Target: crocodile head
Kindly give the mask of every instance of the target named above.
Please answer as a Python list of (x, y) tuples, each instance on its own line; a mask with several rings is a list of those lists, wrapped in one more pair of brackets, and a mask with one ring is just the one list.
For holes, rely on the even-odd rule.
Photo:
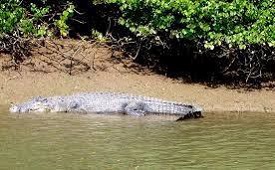
[(52, 108), (51, 107), (49, 103), (47, 98), (39, 97), (37, 97), (31, 100), (26, 102), (19, 105), (11, 105), (13, 106), (9, 109), (10, 111), (10, 112), (14, 113), (18, 112), (17, 113), (36, 112), (43, 112), (48, 111)]

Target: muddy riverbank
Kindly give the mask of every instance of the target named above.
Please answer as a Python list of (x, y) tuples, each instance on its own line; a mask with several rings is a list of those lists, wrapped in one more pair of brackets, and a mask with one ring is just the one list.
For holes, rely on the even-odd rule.
[(57, 45), (49, 44), (47, 48), (41, 47), (34, 50), (34, 56), (30, 59), (24, 62), (18, 71), (13, 70), (9, 64), (8, 59), (4, 56), (0, 56), (0, 65), (3, 69), (0, 72), (0, 99), (1, 105), (8, 105), (12, 103), (17, 103), (39, 95), (46, 96), (59, 95), (63, 95), (81, 92), (109, 91), (116, 92), (126, 92), (182, 102), (194, 103), (203, 107), (205, 111), (210, 112), (275, 112), (275, 90), (267, 89), (247, 91), (238, 89), (230, 89), (222, 86), (217, 88), (210, 88), (204, 85), (186, 83), (142, 70), (134, 69), (129, 69), (129, 67), (134, 68), (134, 65), (127, 64), (128, 61), (120, 62), (116, 55), (106, 47), (98, 46), (91, 43), (87, 46), (87, 42), (71, 42), (63, 43), (62, 48)]
[(262, 90), (250, 91), (234, 90), (221, 87), (213, 89), (199, 84), (185, 84), (157, 75), (139, 75), (131, 73), (99, 72), (89, 72), (74, 76), (62, 73), (38, 73), (26, 72), (24, 73), (16, 73), (12, 76), (6, 73), (5, 74), (1, 73), (0, 88), (1, 86), (0, 100), (1, 104), (7, 105), (13, 102), (15, 103), (24, 101), (34, 96), (41, 95), (45, 96), (70, 94), (80, 92), (108, 91), (125, 92), (155, 97), (183, 102), (194, 103), (202, 106), (206, 112), (224, 112), (233, 111), (242, 112), (246, 111), (253, 112), (275, 112), (275, 92), (271, 90)]

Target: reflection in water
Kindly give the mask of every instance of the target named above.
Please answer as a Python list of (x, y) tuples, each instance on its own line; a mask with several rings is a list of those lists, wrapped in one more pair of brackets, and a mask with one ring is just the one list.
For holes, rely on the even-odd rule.
[(40, 114), (12, 115), (7, 113), (7, 109), (0, 109), (0, 161), (1, 169), (24, 169), (28, 170), (35, 169), (118, 169), (180, 169), (184, 168), (205, 169), (206, 167), (210, 169), (230, 169), (234, 168), (249, 169), (271, 169), (275, 167), (275, 114), (256, 114), (252, 113), (240, 114), (229, 113), (227, 114), (210, 113), (205, 115), (206, 118), (181, 122), (175, 122), (169, 119), (156, 117), (144, 118), (135, 118), (128, 116), (110, 116), (66, 114)]

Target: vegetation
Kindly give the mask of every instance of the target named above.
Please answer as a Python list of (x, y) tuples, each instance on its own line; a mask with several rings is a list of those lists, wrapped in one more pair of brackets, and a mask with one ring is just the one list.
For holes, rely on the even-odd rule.
[[(172, 40), (184, 44), (188, 43), (195, 52), (202, 53), (201, 57), (213, 57), (215, 61), (212, 68), (216, 66), (215, 73), (221, 73), (223, 77), (235, 79), (241, 79), (246, 82), (250, 80), (261, 80), (268, 74), (261, 74), (271, 71), (268, 67), (274, 62), (275, 30), (275, 5), (273, 1), (267, 0), (260, 1), (254, 0), (235, 0), (231, 1), (223, 0), (201, 0), (197, 1), (187, 0), (149, 0), (145, 1), (133, 0), (108, 0), (109, 3), (119, 4), (118, 5), (122, 15), (119, 19), (118, 23), (127, 28), (141, 40), (146, 40), (154, 45), (162, 45), (174, 50), (168, 50), (170, 54), (177, 55), (179, 52), (183, 58), (183, 53), (174, 48), (175, 43), (171, 43)], [(204, 58), (201, 68), (208, 64)], [(196, 55), (194, 52), (191, 57)]]
[(66, 23), (68, 19), (71, 15), (73, 9), (73, 5), (69, 4), (57, 19), (57, 14), (52, 12), (53, 7), (46, 3), (46, 0), (34, 1), (35, 2), (28, 1), (28, 2), (16, 0), (1, 0), (0, 9), (0, 51), (12, 54), (14, 61), (17, 63), (21, 61), (28, 56), (31, 48), (32, 41), (35, 38), (39, 38), (48, 36), (52, 36), (55, 32), (59, 31), (61, 35), (66, 35), (69, 29)]
[(231, 1), (223, 0), (201, 0), (197, 1), (187, 0), (149, 0), (145, 1), (133, 0), (109, 0), (109, 2), (118, 4), (122, 12), (122, 16), (119, 20), (120, 24), (126, 27), (132, 32), (141, 37), (146, 37), (151, 36), (156, 37), (164, 34), (170, 38), (185, 39), (203, 42), (205, 48), (213, 49), (217, 46), (224, 44), (228, 45), (230, 47), (236, 47), (240, 49), (245, 49), (247, 46), (255, 44), (263, 44), (271, 47), (275, 46), (275, 4), (269, 0), (258, 1), (254, 0), (235, 0)]
[[(18, 40), (24, 39), (25, 41), (19, 45), (20, 49), (28, 49), (29, 39), (55, 35), (66, 36), (81, 33), (75, 24), (70, 24), (75, 14), (81, 22), (87, 23), (82, 25), (90, 30), (85, 32), (88, 36), (98, 39), (110, 38), (115, 43), (120, 42), (120, 46), (129, 52), (136, 50), (132, 56), (142, 58), (146, 63), (151, 62), (158, 65), (165, 65), (165, 68), (174, 67), (175, 63), (183, 70), (191, 74), (195, 73), (211, 79), (214, 77), (225, 80), (235, 80), (252, 83), (273, 79), (275, 74), (275, 51), (275, 4), (269, 0), (199, 0), (195, 1), (189, 0), (112, 0), (62, 1), (57, 2), (49, 0), (31, 1), (31, 3), (22, 3), (18, 0), (2, 0), (0, 11), (0, 50), (14, 54), (16, 61), (22, 61), (22, 56), (12, 44)], [(80, 13), (74, 11), (82, 11), (87, 17), (82, 17)]]

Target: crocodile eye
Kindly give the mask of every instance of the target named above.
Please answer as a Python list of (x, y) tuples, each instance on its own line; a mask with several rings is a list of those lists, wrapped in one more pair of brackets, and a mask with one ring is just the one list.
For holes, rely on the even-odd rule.
[(47, 100), (47, 98), (40, 96), (37, 97), (33, 99), (37, 102), (46, 102)]

